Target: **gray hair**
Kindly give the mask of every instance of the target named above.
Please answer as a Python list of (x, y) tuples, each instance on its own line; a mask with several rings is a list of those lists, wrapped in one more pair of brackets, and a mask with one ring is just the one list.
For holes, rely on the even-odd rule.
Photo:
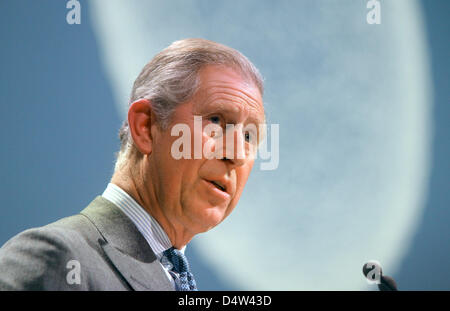
[[(262, 96), (264, 90), (263, 79), (257, 68), (242, 54), (238, 51), (224, 45), (204, 39), (187, 39), (174, 42), (168, 47), (159, 53), (144, 67), (134, 83), (130, 98), (129, 105), (140, 99), (149, 99), (161, 130), (169, 126), (171, 116), (175, 108), (180, 104), (190, 99), (195, 93), (199, 85), (198, 71), (206, 65), (223, 65), (235, 69), (246, 79), (255, 84)], [(115, 169), (120, 169), (129, 157), (130, 152), (134, 145), (127, 120), (125, 120), (119, 132), (121, 147), (117, 157)]]

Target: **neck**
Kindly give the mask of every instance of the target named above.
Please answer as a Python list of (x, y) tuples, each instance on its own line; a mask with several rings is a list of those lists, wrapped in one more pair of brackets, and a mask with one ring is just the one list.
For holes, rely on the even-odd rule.
[(158, 197), (156, 184), (150, 177), (148, 173), (147, 156), (144, 155), (141, 159), (133, 161), (131, 159), (125, 166), (114, 173), (110, 182), (119, 187), (126, 192), (152, 217), (156, 220), (166, 233), (172, 244), (175, 248), (180, 249), (189, 243), (192, 239), (195, 233), (186, 229), (182, 224), (169, 216), (170, 213), (164, 210), (164, 200)]

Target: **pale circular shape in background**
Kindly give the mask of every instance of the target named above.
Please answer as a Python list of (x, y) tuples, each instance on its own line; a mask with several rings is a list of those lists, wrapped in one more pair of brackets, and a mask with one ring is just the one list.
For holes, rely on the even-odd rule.
[(188, 1), (181, 0), (167, 2), (110, 0), (107, 4), (101, 1), (90, 1), (90, 12), (107, 73), (115, 92), (119, 112), (124, 118), (132, 84), (143, 66), (158, 52), (175, 40), (190, 37), (201, 37), (219, 42), (240, 50), (252, 60), (266, 78), (265, 102), (268, 122), (280, 124), (280, 164), (275, 171), (261, 171), (257, 162), (239, 204), (231, 216), (215, 229), (194, 239), (195, 247), (220, 276), (236, 289), (253, 290), (347, 290), (364, 289), (368, 286), (361, 272), (363, 264), (370, 259), (378, 260), (388, 275), (395, 272), (409, 246), (423, 211), (430, 165), (431, 123), (431, 86), (428, 53), (420, 8), (416, 1), (401, 0), (381, 2), (381, 25), (366, 24), (366, 1)]

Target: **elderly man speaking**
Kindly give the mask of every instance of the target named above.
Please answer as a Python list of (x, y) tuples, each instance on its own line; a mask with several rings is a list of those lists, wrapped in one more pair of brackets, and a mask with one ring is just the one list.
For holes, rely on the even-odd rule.
[(105, 190), (77, 215), (65, 218), (43, 227), (26, 230), (9, 240), (0, 250), (0, 290), (198, 290), (184, 251), (186, 246), (196, 234), (208, 231), (224, 220), (234, 209), (241, 195), (253, 165), (255, 151), (262, 135), (258, 130), (265, 120), (262, 100), (263, 90), (262, 78), (252, 63), (238, 51), (217, 43), (201, 39), (188, 39), (175, 42), (155, 56), (143, 69), (133, 85), (127, 119), (120, 130), (121, 146), (112, 178)]

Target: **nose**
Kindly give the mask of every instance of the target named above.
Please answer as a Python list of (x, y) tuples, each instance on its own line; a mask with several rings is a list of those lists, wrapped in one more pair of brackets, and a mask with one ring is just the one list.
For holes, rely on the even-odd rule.
[(236, 125), (226, 129), (225, 146), (222, 160), (226, 161), (232, 165), (237, 167), (245, 164), (249, 159), (249, 153), (247, 149), (242, 129), (242, 125)]

